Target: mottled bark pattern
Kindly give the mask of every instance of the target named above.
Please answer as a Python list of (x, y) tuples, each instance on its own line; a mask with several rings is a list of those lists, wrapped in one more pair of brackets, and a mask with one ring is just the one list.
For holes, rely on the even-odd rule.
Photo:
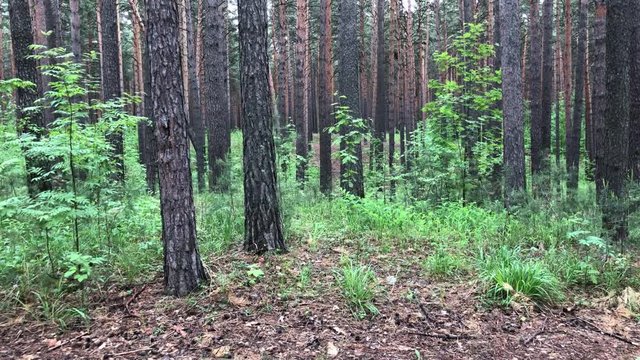
[(377, 12), (377, 17), (376, 30), (378, 43), (377, 46), (377, 58), (376, 63), (377, 69), (376, 73), (377, 77), (376, 82), (376, 105), (374, 121), (374, 134), (375, 138), (373, 146), (372, 158), (371, 161), (381, 168), (382, 166), (386, 126), (388, 114), (387, 113), (387, 81), (385, 71), (385, 32), (384, 25), (385, 11), (384, 0), (376, 0)]
[(80, 17), (80, 8), (79, 4), (80, 0), (69, 0), (70, 15), (71, 45), (72, 52), (74, 56), (74, 60), (79, 63), (82, 59), (81, 35), (80, 24), (81, 26)]
[[(101, 0), (101, 32), (102, 40), (101, 55), (103, 100), (106, 101), (114, 100), (122, 96), (121, 82), (121, 66), (119, 53), (120, 45), (119, 41), (118, 18), (118, 9), (117, 0)], [(123, 140), (123, 135), (121, 131), (116, 131), (108, 136), (108, 139), (111, 144), (114, 158), (114, 162), (116, 169), (113, 175), (113, 179), (120, 182), (124, 181), (124, 160), (123, 155), (124, 151)], [(149, 1), (150, 4), (154, 1)]]
[(332, 79), (332, 66), (333, 62), (332, 55), (331, 7), (331, 0), (320, 0), (319, 44), (318, 100), (319, 112), (319, 123), (320, 141), (319, 145), (320, 159), (320, 188), (323, 193), (330, 193), (332, 189), (332, 171), (331, 148), (331, 135), (326, 129), (333, 124), (331, 83)]
[(295, 69), (295, 101), (294, 116), (296, 131), (296, 153), (298, 160), (296, 175), (297, 180), (303, 183), (305, 180), (307, 164), (308, 150), (308, 130), (309, 122), (308, 99), (309, 77), (309, 17), (308, 0), (296, 0), (297, 5), (296, 10), (297, 15), (296, 20)]
[(542, 40), (540, 28), (539, 0), (530, 0), (529, 28), (529, 42), (527, 80), (529, 87), (529, 92), (531, 119), (531, 166), (533, 174), (538, 174), (542, 169), (542, 161), (543, 157), (542, 146), (542, 109), (541, 105), (542, 95), (541, 83), (542, 75), (542, 66), (541, 62), (542, 48)]
[[(10, 29), (12, 49), (15, 63), (15, 76), (19, 79), (37, 84), (39, 80), (35, 59), (29, 57), (33, 54), (29, 47), (34, 41), (28, 3), (23, 0), (9, 0)], [(40, 138), (45, 127), (44, 117), (41, 111), (25, 111), (24, 108), (33, 107), (36, 101), (41, 95), (38, 88), (17, 88), (16, 97), (18, 128), (21, 133), (29, 133), (35, 135), (36, 139)], [(38, 169), (47, 171), (48, 164), (25, 153), (27, 172), (27, 185), (29, 193), (32, 197), (41, 191), (51, 190), (51, 184), (45, 180), (36, 181), (38, 175), (31, 170)]]
[(640, 0), (631, 0), (630, 3), (633, 22), (630, 45), (630, 89), (629, 144), (629, 168), (632, 178), (637, 181), (640, 180), (640, 21), (638, 20), (640, 16)]
[(604, 226), (612, 231), (616, 239), (622, 241), (626, 239), (628, 234), (626, 210), (623, 203), (626, 195), (625, 184), (627, 177), (629, 114), (629, 71), (630, 23), (638, 20), (631, 18), (627, 0), (609, 0), (608, 4), (606, 26), (606, 52), (612, 56), (606, 56), (606, 100), (603, 168), (603, 178), (607, 192), (604, 209)]
[(593, 25), (593, 47), (591, 51), (591, 72), (593, 85), (592, 88), (592, 119), (594, 135), (594, 139), (593, 143), (595, 158), (595, 176), (597, 195), (599, 199), (603, 193), (604, 187), (604, 147), (605, 125), (606, 93), (606, 26), (607, 6), (605, 0), (597, 0), (596, 4), (595, 19)]
[(553, 99), (554, 65), (553, 50), (553, 0), (544, 0), (543, 4), (542, 19), (543, 34), (542, 35), (543, 46), (542, 55), (542, 90), (541, 107), (540, 138), (541, 165), (543, 171), (547, 171), (549, 167), (549, 162), (551, 143), (551, 122)]
[(240, 59), (240, 77), (243, 119), (244, 177), (245, 229), (245, 250), (255, 254), (273, 250), (286, 250), (285, 248), (277, 189), (276, 166), (275, 161), (276, 154), (272, 130), (273, 123), (268, 78), (269, 69), (267, 0), (238, 0)]
[[(337, 49), (338, 71), (337, 77), (338, 81), (338, 91), (340, 95), (347, 98), (341, 99), (341, 104), (348, 107), (353, 118), (360, 118), (359, 104), (358, 59), (358, 34), (357, 30), (358, 8), (357, 0), (342, 0), (339, 5), (338, 45)], [(355, 156), (357, 159), (355, 163), (341, 164), (341, 186), (348, 192), (359, 197), (364, 197), (363, 167), (362, 160), (362, 146), (359, 144), (355, 146)], [(349, 131), (352, 129), (343, 129)]]
[(203, 90), (205, 118), (208, 130), (208, 149), (210, 176), (209, 183), (211, 191), (226, 191), (227, 185), (221, 179), (224, 169), (224, 165), (230, 150), (230, 142), (231, 116), (230, 103), (228, 39), (226, 22), (228, 4), (227, 0), (204, 0), (204, 51), (204, 82)]
[(588, 5), (587, 0), (580, 0), (578, 31), (579, 32), (577, 44), (575, 72), (575, 91), (573, 107), (573, 116), (572, 120), (571, 133), (568, 138), (566, 159), (567, 163), (568, 179), (567, 186), (572, 189), (577, 189), (578, 185), (580, 154), (580, 140), (582, 128), (582, 120), (584, 101), (584, 76), (587, 33), (586, 26)]
[(164, 254), (164, 283), (166, 293), (175, 296), (183, 296), (191, 292), (207, 279), (207, 275), (199, 256), (196, 241), (196, 230), (195, 213), (189, 157), (189, 146), (187, 132), (187, 117), (184, 109), (182, 72), (181, 68), (178, 19), (178, 10), (175, 0), (153, 0), (148, 2), (148, 24), (151, 66), (151, 88), (157, 139)]
[(282, 132), (289, 120), (290, 115), (289, 102), (289, 83), (288, 79), (289, 69), (289, 56), (288, 52), (289, 46), (289, 38), (286, 13), (286, 0), (277, 0), (278, 18), (277, 40), (278, 62), (278, 81), (277, 96), (278, 124)]
[(504, 131), (504, 161), (505, 183), (505, 202), (508, 208), (513, 205), (515, 192), (522, 191), (525, 187), (524, 125), (523, 116), (523, 104), (520, 62), (520, 21), (518, 8), (519, 2), (515, 0), (500, 0), (500, 25), (502, 76)]

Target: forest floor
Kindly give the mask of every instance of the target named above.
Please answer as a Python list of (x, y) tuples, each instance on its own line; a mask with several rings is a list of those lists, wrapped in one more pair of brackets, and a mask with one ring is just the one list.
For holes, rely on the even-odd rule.
[[(212, 284), (186, 299), (176, 299), (162, 295), (162, 279), (127, 287), (117, 284), (91, 294), (88, 308), (91, 319), (89, 324), (72, 324), (63, 332), (55, 324), (32, 321), (24, 311), (0, 315), (0, 358), (41, 359), (86, 358), (159, 358), (163, 359), (214, 358), (252, 359), (525, 359), (636, 359), (640, 354), (640, 325), (625, 312), (611, 307), (609, 298), (592, 298), (552, 308), (545, 308), (522, 304), (508, 309), (486, 304), (476, 281), (454, 278), (444, 282), (424, 276), (418, 260), (425, 257), (424, 249), (394, 249), (385, 255), (373, 255), (368, 259), (379, 280), (379, 290), (374, 302), (380, 314), (358, 321), (345, 301), (335, 279), (336, 265), (352, 252), (358, 251), (351, 243), (329, 244), (323, 247), (307, 246), (309, 239), (297, 239), (287, 254), (264, 257), (246, 256), (239, 248), (226, 255), (204, 259), (212, 277)], [(261, 269), (252, 276), (247, 269)]]

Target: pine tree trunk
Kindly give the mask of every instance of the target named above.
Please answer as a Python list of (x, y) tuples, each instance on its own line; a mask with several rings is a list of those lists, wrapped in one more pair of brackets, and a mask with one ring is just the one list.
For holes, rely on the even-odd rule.
[(533, 176), (539, 174), (542, 170), (543, 151), (542, 146), (543, 141), (542, 124), (542, 91), (541, 87), (542, 83), (542, 66), (541, 61), (542, 57), (542, 41), (540, 29), (539, 0), (530, 0), (529, 30), (529, 38), (528, 81), (530, 90), (529, 92), (531, 119), (531, 168)]
[(518, 0), (500, 0), (500, 25), (501, 51), (504, 125), (504, 160), (505, 182), (505, 203), (507, 207), (513, 206), (516, 201), (515, 194), (525, 189), (524, 125), (523, 113), (522, 80), (520, 66), (520, 22)]
[(295, 105), (294, 112), (296, 132), (296, 149), (297, 161), (296, 178), (302, 185), (305, 182), (308, 157), (308, 126), (309, 122), (308, 99), (309, 75), (309, 52), (308, 48), (309, 36), (309, 17), (308, 0), (296, 0), (296, 18), (295, 73)]
[[(101, 54), (102, 76), (102, 89), (104, 101), (111, 101), (120, 98), (122, 94), (121, 66), (119, 52), (120, 47), (118, 25), (118, 8), (116, 0), (102, 0), (101, 5), (101, 31), (102, 41)], [(124, 154), (123, 135), (122, 131), (116, 131), (108, 136), (108, 140), (111, 144), (115, 167), (113, 179), (119, 182), (124, 182)]]
[(565, 119), (565, 145), (567, 145), (570, 141), (569, 137), (572, 132), (572, 127), (571, 123), (572, 117), (572, 108), (573, 78), (572, 72), (573, 68), (572, 51), (572, 19), (571, 0), (564, 0), (565, 4), (564, 21), (565, 19), (564, 28), (565, 32), (563, 56), (564, 95)]
[(286, 13), (286, 0), (277, 0), (278, 18), (278, 65), (278, 87), (277, 92), (278, 126), (283, 136), (284, 130), (289, 121), (290, 116), (289, 101), (289, 93), (290, 89), (289, 82), (289, 55), (288, 51), (289, 47), (289, 38)]
[(540, 126), (540, 142), (541, 170), (546, 174), (549, 169), (549, 165), (551, 145), (551, 122), (553, 99), (554, 67), (553, 36), (553, 0), (544, 0), (543, 4), (542, 19), (543, 32), (542, 75), (541, 119)]
[(630, 89), (629, 142), (629, 170), (633, 179), (640, 182), (640, 22), (638, 22), (638, 16), (640, 16), (640, 0), (630, 0), (631, 11), (634, 15), (633, 19), (630, 46)]
[[(31, 56), (33, 54), (29, 47), (34, 43), (31, 19), (28, 3), (23, 0), (9, 0), (10, 31), (12, 48), (15, 66), (15, 76), (24, 81), (29, 81), (35, 84), (39, 83), (36, 62)], [(26, 109), (34, 106), (37, 99), (42, 96), (42, 90), (39, 86), (37, 89), (31, 88), (17, 88), (16, 93), (16, 101), (18, 125), (18, 131), (22, 134), (33, 134), (38, 141), (45, 131), (46, 124), (42, 112), (36, 109), (31, 111)], [(38, 171), (48, 172), (50, 164), (43, 160), (26, 152), (25, 156), (27, 172), (27, 187), (30, 195), (34, 196), (43, 191), (51, 190), (51, 182), (39, 178)]]
[[(358, 7), (357, 0), (342, 0), (339, 4), (338, 45), (337, 50), (338, 72), (337, 76), (338, 82), (338, 93), (346, 98), (340, 99), (341, 105), (349, 108), (351, 116), (355, 119), (360, 118), (358, 70), (358, 56), (359, 52), (358, 45)], [(355, 196), (364, 197), (363, 167), (362, 160), (362, 149), (361, 144), (355, 145), (355, 162), (351, 162), (346, 164), (341, 164), (341, 185), (344, 190)], [(354, 129), (344, 129), (343, 134), (352, 130)]]
[(204, 65), (204, 78), (203, 91), (205, 116), (208, 126), (208, 132), (209, 178), (209, 186), (212, 191), (227, 191), (229, 179), (224, 179), (225, 165), (230, 149), (231, 113), (230, 104), (229, 61), (227, 27), (227, 14), (228, 4), (227, 0), (204, 0)]
[(277, 189), (276, 166), (275, 159), (276, 155), (272, 129), (273, 122), (271, 110), (271, 98), (269, 92), (268, 77), (269, 69), (267, 0), (238, 0), (238, 20), (240, 55), (240, 77), (243, 115), (244, 119), (243, 123), (245, 224), (245, 250), (254, 253), (261, 253), (274, 250), (286, 250), (285, 248)]
[(399, 84), (404, 83), (401, 79), (399, 68), (399, 63), (400, 54), (398, 25), (399, 21), (398, 10), (399, 0), (390, 0), (389, 31), (389, 42), (388, 63), (389, 65), (387, 85), (388, 97), (388, 113), (387, 117), (388, 143), (388, 161), (389, 171), (393, 173), (393, 165), (395, 153), (395, 143), (396, 125), (399, 121), (398, 114), (402, 113), (401, 109), (396, 108), (396, 105), (403, 103), (398, 101), (400, 97), (400, 88)]
[(616, 240), (622, 242), (628, 237), (628, 227), (625, 200), (626, 195), (625, 182), (627, 177), (629, 115), (629, 103), (630, 77), (629, 54), (631, 30), (631, 22), (638, 19), (631, 19), (628, 1), (618, 0), (609, 0), (608, 4), (606, 26), (606, 50), (608, 54), (614, 56), (606, 56), (606, 97), (603, 174), (603, 179), (606, 185), (607, 195), (605, 199), (603, 211), (604, 215), (603, 223), (607, 229), (611, 230)]
[(80, 7), (79, 0), (69, 0), (70, 16), (71, 47), (73, 55), (76, 62), (80, 63), (82, 60), (81, 30)]
[(371, 161), (378, 169), (382, 168), (383, 162), (384, 144), (386, 127), (388, 115), (387, 110), (387, 81), (385, 71), (385, 33), (384, 24), (385, 4), (384, 0), (376, 0), (377, 13), (376, 34), (377, 41), (376, 78), (376, 106), (374, 122), (374, 139), (372, 143), (372, 150)]
[(595, 159), (595, 180), (598, 199), (602, 201), (602, 195), (604, 195), (605, 182), (604, 177), (604, 166), (605, 158), (604, 147), (605, 125), (606, 97), (606, 35), (607, 5), (605, 0), (597, 0), (596, 5), (595, 18), (593, 26), (593, 46), (591, 56), (591, 71), (593, 83), (592, 92), (592, 118), (594, 137), (593, 143)]
[(568, 139), (570, 140), (567, 144), (567, 165), (568, 177), (567, 186), (571, 189), (577, 189), (579, 177), (580, 149), (580, 138), (582, 130), (582, 120), (584, 101), (584, 79), (585, 59), (587, 35), (586, 29), (587, 15), (587, 0), (581, 0), (579, 11), (578, 35), (575, 72), (575, 93), (573, 105), (573, 115), (571, 133)]
[(196, 224), (189, 156), (189, 145), (187, 131), (187, 116), (184, 108), (182, 72), (180, 55), (178, 7), (175, 0), (149, 0), (148, 5), (148, 24), (151, 66), (151, 88), (158, 149), (158, 156), (164, 253), (164, 284), (166, 293), (175, 296), (183, 296), (193, 291), (208, 278), (199, 255), (196, 240)]
[(331, 19), (331, 0), (320, 0), (319, 42), (319, 69), (318, 84), (319, 120), (320, 142), (319, 146), (320, 158), (320, 188), (323, 193), (328, 194), (332, 192), (332, 171), (331, 148), (331, 135), (326, 129), (332, 125), (332, 96), (330, 83), (332, 78), (332, 42)]
[[(4, 26), (0, 26), (0, 80), (4, 80), (5, 78), (5, 73), (4, 50)], [(4, 6), (3, 1), (0, 1), (0, 24), (3, 24)]]

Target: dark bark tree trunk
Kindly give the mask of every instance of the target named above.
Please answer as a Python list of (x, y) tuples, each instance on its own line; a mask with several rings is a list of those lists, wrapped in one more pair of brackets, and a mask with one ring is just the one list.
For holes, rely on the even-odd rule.
[(592, 118), (594, 137), (593, 143), (595, 159), (595, 178), (597, 194), (599, 200), (604, 193), (604, 187), (605, 183), (603, 174), (605, 158), (604, 147), (605, 125), (606, 97), (606, 33), (607, 5), (605, 0), (596, 1), (595, 19), (593, 25), (593, 46), (591, 54), (591, 71), (593, 84), (592, 89)]
[(403, 83), (399, 75), (400, 52), (398, 44), (399, 42), (399, 36), (398, 25), (399, 21), (398, 0), (390, 0), (389, 29), (388, 73), (387, 80), (387, 107), (388, 111), (387, 116), (388, 144), (388, 161), (389, 171), (393, 172), (393, 165), (395, 154), (395, 141), (396, 127), (399, 120), (398, 114), (403, 113), (396, 106), (400, 104), (399, 99), (400, 95), (398, 90), (403, 89), (399, 85)]
[(631, 0), (632, 12), (635, 16), (632, 24), (633, 26), (630, 44), (630, 88), (629, 143), (629, 169), (634, 180), (640, 181), (640, 22), (638, 22), (638, 16), (640, 16), (640, 0)]
[(585, 59), (587, 35), (586, 29), (588, 0), (581, 0), (579, 9), (578, 36), (576, 56), (575, 77), (575, 92), (573, 106), (573, 115), (571, 133), (568, 139), (570, 140), (567, 145), (567, 156), (566, 160), (567, 164), (568, 177), (567, 186), (571, 189), (577, 189), (579, 176), (580, 148), (580, 140), (582, 129), (582, 120), (584, 101), (584, 79)]
[(206, 168), (206, 134), (204, 121), (202, 115), (200, 92), (196, 63), (196, 35), (191, 4), (191, 0), (185, 0), (184, 18), (186, 41), (186, 58), (187, 72), (186, 70), (188, 94), (187, 99), (188, 115), (191, 139), (196, 155), (196, 164), (198, 191), (203, 192), (205, 188)]
[(573, 75), (572, 72), (573, 68), (572, 45), (572, 19), (571, 0), (564, 0), (564, 32), (565, 30), (564, 39), (563, 59), (564, 93), (565, 123), (565, 147), (569, 142), (569, 137), (571, 133), (572, 125), (571, 126), (572, 114)]
[[(342, 0), (339, 5), (338, 45), (337, 49), (338, 71), (337, 77), (338, 81), (338, 93), (346, 98), (341, 99), (341, 104), (349, 108), (351, 116), (355, 119), (360, 118), (358, 70), (358, 56), (359, 52), (358, 47), (358, 7), (357, 0)], [(362, 161), (362, 146), (359, 144), (355, 146), (355, 155), (356, 161), (345, 164), (341, 164), (341, 186), (348, 192), (353, 195), (364, 198), (363, 166)], [(347, 132), (353, 129), (343, 129)]]
[[(144, 92), (143, 111), (144, 116), (148, 118), (150, 122), (143, 122), (139, 125), (141, 128), (142, 145), (140, 147), (143, 154), (141, 157), (145, 166), (145, 175), (147, 186), (147, 190), (151, 193), (155, 194), (158, 177), (157, 150), (157, 146), (155, 134), (155, 119), (153, 113), (153, 102), (151, 96), (151, 70), (150, 57), (149, 38), (147, 12), (143, 11), (140, 16), (144, 16), (143, 21), (145, 25), (145, 36), (143, 39), (142, 51), (143, 85)], [(140, 0), (141, 9), (146, 9), (146, 2), (149, 0)]]
[(289, 82), (289, 52), (288, 54), (289, 44), (288, 23), (286, 15), (286, 0), (277, 0), (278, 18), (278, 75), (277, 104), (279, 118), (277, 123), (282, 135), (290, 118), (289, 99), (289, 93), (290, 89)]
[(544, 0), (543, 4), (542, 19), (543, 32), (542, 77), (541, 119), (540, 126), (540, 140), (541, 170), (546, 173), (549, 169), (549, 165), (551, 145), (551, 121), (553, 100), (554, 66), (553, 37), (553, 0)]
[(295, 70), (295, 105), (294, 112), (296, 132), (296, 148), (297, 162), (296, 178), (302, 184), (305, 182), (308, 157), (308, 129), (309, 123), (308, 98), (309, 76), (309, 17), (308, 0), (296, 0), (296, 19)]
[(320, 188), (323, 193), (328, 194), (332, 192), (332, 171), (331, 148), (331, 134), (326, 130), (333, 124), (332, 111), (332, 97), (331, 88), (333, 59), (332, 58), (331, 5), (331, 0), (320, 0), (319, 45), (319, 71), (318, 84), (319, 120), (320, 142), (319, 146), (320, 166)]
[(638, 19), (631, 19), (628, 1), (618, 0), (609, 0), (608, 4), (606, 26), (606, 50), (608, 54), (614, 56), (606, 56), (606, 98), (603, 171), (603, 179), (605, 183), (607, 194), (603, 207), (604, 216), (603, 223), (607, 229), (612, 231), (616, 240), (623, 241), (628, 237), (628, 231), (627, 216), (624, 202), (626, 194), (625, 183), (627, 177), (629, 114), (629, 91), (630, 87), (629, 80), (629, 55), (631, 28), (631, 22)]
[(542, 171), (542, 162), (543, 156), (542, 141), (542, 109), (541, 105), (542, 95), (542, 66), (541, 62), (542, 58), (542, 40), (540, 28), (539, 0), (530, 0), (529, 30), (528, 73), (529, 92), (531, 119), (531, 166), (532, 174), (537, 175)]
[(254, 253), (262, 253), (273, 250), (286, 250), (285, 248), (277, 189), (276, 166), (275, 159), (276, 155), (272, 129), (273, 122), (268, 80), (269, 69), (267, 0), (238, 0), (238, 19), (240, 54), (240, 77), (243, 115), (244, 119), (243, 123), (245, 223), (245, 250)]
[(82, 61), (81, 29), (80, 8), (79, 0), (69, 0), (70, 16), (71, 49), (74, 56), (74, 60), (79, 63)]
[[(122, 96), (121, 66), (119, 52), (120, 46), (118, 24), (118, 6), (116, 0), (102, 0), (101, 5), (101, 25), (102, 41), (101, 56), (103, 101), (109, 101), (114, 100)], [(121, 130), (117, 130), (109, 135), (108, 139), (112, 147), (115, 168), (113, 179), (120, 183), (124, 182), (124, 153), (123, 134)]]
[(208, 149), (210, 174), (209, 181), (209, 186), (212, 191), (226, 191), (228, 187), (228, 179), (223, 179), (225, 166), (230, 149), (231, 114), (230, 103), (229, 62), (227, 28), (227, 10), (228, 4), (227, 0), (204, 0), (204, 65), (204, 79), (203, 90), (205, 118), (208, 125)]
[(504, 124), (504, 160), (505, 182), (505, 203), (508, 208), (515, 204), (515, 193), (525, 189), (524, 129), (522, 95), (520, 51), (520, 31), (519, 2), (515, 0), (500, 0), (500, 22), (502, 77)]
[(387, 113), (387, 86), (385, 70), (385, 51), (384, 22), (385, 4), (384, 0), (376, 0), (377, 12), (377, 20), (376, 29), (378, 42), (377, 46), (376, 95), (376, 106), (374, 122), (374, 140), (372, 144), (372, 156), (371, 161), (382, 169), (386, 126), (388, 114)]
[(164, 284), (166, 293), (175, 296), (184, 296), (196, 289), (208, 278), (199, 255), (196, 240), (196, 224), (189, 156), (189, 150), (187, 117), (184, 107), (179, 37), (179, 18), (176, 0), (150, 0), (148, 4), (148, 29), (149, 33), (153, 111), (156, 124), (156, 131), (158, 156), (164, 252)]
[(45, 23), (47, 31), (51, 32), (47, 37), (47, 46), (50, 48), (56, 48), (62, 46), (62, 32), (60, 14), (60, 8), (58, 0), (44, 0), (45, 18)]
[[(15, 66), (15, 76), (22, 80), (38, 84), (39, 80), (36, 61), (30, 57), (33, 53), (29, 48), (34, 42), (31, 19), (28, 2), (21, 0), (9, 0), (10, 31), (12, 48)], [(41, 87), (35, 88), (17, 88), (16, 93), (17, 116), (18, 122), (18, 131), (23, 134), (33, 134), (38, 141), (45, 131), (46, 124), (42, 112), (37, 109), (30, 111), (26, 108), (34, 107), (36, 100), (42, 96)], [(38, 180), (38, 171), (48, 172), (50, 164), (25, 152), (27, 175), (27, 187), (30, 195), (34, 196), (43, 191), (51, 190), (51, 183), (46, 180)]]
[(3, 24), (4, 6), (3, 1), (0, 1), (0, 76), (0, 80), (4, 80), (5, 79), (5, 75), (4, 48), (4, 28), (1, 24)]
[(558, 3), (556, 7), (556, 54), (555, 65), (556, 85), (555, 94), (556, 98), (555, 115), (555, 119), (554, 123), (555, 129), (555, 138), (554, 151), (556, 168), (560, 167), (561, 135), (560, 132), (560, 105), (561, 93), (563, 90), (563, 58), (562, 53), (563, 49), (560, 35), (561, 33), (561, 8)]

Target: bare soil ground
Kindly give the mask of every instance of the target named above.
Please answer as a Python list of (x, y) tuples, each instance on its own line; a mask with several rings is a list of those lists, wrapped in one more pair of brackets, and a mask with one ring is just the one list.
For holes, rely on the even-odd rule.
[[(161, 359), (223, 358), (242, 359), (589, 359), (636, 359), (640, 354), (640, 327), (637, 321), (607, 305), (607, 299), (591, 299), (581, 306), (574, 305), (543, 308), (531, 306), (504, 309), (484, 305), (478, 284), (468, 279), (452, 279), (455, 283), (442, 282), (425, 277), (418, 263), (424, 251), (395, 249), (388, 255), (377, 255), (368, 259), (380, 280), (380, 290), (375, 303), (381, 315), (359, 321), (354, 317), (333, 277), (342, 254), (349, 252), (348, 246), (311, 250), (300, 240), (288, 254), (265, 257), (248, 257), (238, 250), (228, 255), (205, 260), (213, 276), (212, 285), (185, 300), (163, 296), (161, 279), (131, 287), (116, 286), (95, 292), (89, 305), (90, 325), (73, 324), (67, 331), (61, 331), (54, 325), (32, 319), (22, 310), (0, 316), (0, 359), (134, 359), (138, 358)], [(258, 264), (266, 275), (253, 283), (247, 273), (246, 264)], [(303, 285), (299, 279), (303, 266), (311, 270), (310, 282)]]

